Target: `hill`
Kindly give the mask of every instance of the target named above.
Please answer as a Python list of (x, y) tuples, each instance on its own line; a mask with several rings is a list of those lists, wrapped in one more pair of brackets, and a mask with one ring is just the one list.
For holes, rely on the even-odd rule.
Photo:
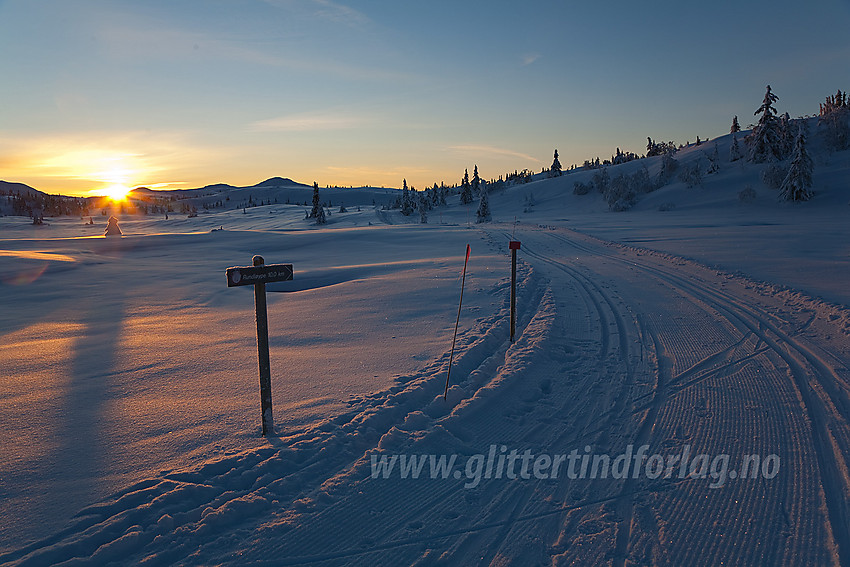
[(4, 181), (0, 180), (0, 195), (11, 195), (16, 194), (36, 196), (37, 195), (46, 195), (46, 194), (28, 185), (21, 183)]

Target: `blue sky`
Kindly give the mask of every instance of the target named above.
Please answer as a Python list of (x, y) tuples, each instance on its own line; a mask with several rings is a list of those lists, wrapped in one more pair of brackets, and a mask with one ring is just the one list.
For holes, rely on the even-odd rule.
[(0, 0), (0, 76), (3, 80), (0, 114), (0, 179), (23, 182), (50, 192), (85, 194), (115, 185), (185, 188), (220, 182), (246, 186), (280, 174), (306, 183), (401, 186), (402, 177), (419, 188), (437, 182), (455, 183), (476, 163), (485, 179), (516, 169), (549, 167), (556, 147), (565, 166), (598, 156), (609, 157), (617, 148), (642, 153), (647, 137), (680, 142), (726, 134), (734, 114), (746, 128), (769, 83), (780, 98), (777, 107), (795, 116), (816, 113), (824, 96), (850, 87), (850, 2), (846, 0), (719, 2), (641, 2), (469, 1), (185, 0), (132, 2), (123, 0)]

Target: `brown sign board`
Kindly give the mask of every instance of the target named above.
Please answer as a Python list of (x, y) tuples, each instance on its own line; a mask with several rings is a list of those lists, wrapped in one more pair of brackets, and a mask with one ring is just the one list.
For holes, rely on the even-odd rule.
[(242, 267), (232, 267), (226, 269), (227, 283), (228, 287), (270, 283), (275, 282), (293, 280), (293, 268), (292, 264), (280, 264), (276, 265), (266, 265)]

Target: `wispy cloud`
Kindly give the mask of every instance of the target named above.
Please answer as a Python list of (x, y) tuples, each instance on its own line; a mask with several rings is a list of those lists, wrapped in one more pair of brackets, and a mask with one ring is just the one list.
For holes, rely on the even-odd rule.
[(342, 3), (331, 0), (262, 0), (267, 4), (279, 9), (284, 10), (291, 16), (308, 16), (321, 18), (326, 20), (351, 26), (371, 24), (372, 20), (362, 12)]
[[(359, 63), (342, 57), (322, 55), (309, 47), (310, 21), (325, 20), (332, 24), (363, 28), (370, 20), (358, 11), (330, 0), (310, 0), (306, 3), (282, 0), (266, 0), (271, 4), (293, 13), (286, 32), (275, 36), (259, 36), (237, 31), (220, 32), (195, 30), (139, 16), (130, 20), (126, 17), (106, 20), (98, 27), (98, 35), (109, 57), (132, 60), (157, 60), (173, 63), (196, 63), (200, 61), (211, 61), (221, 66), (223, 62), (244, 63), (305, 73), (330, 76), (359, 81), (421, 82), (421, 78), (410, 71)], [(371, 32), (361, 28), (354, 35), (364, 41), (372, 36)]]
[(322, 111), (315, 112), (297, 113), (254, 122), (250, 125), (250, 129), (256, 131), (278, 131), (283, 132), (343, 130), (362, 127), (370, 121), (364, 116), (335, 111)]
[(366, 15), (359, 11), (343, 4), (329, 0), (312, 0), (312, 2), (321, 7), (317, 14), (334, 21), (350, 25), (352, 24), (363, 25), (371, 23), (371, 21)]
[(538, 60), (542, 56), (538, 53), (532, 53), (523, 55), (522, 64), (523, 66), (527, 66), (532, 64)]
[(486, 157), (515, 157), (539, 163), (543, 163), (542, 161), (532, 156), (523, 153), (508, 149), (484, 145), (457, 145), (448, 147), (449, 150), (466, 155), (470, 155)]

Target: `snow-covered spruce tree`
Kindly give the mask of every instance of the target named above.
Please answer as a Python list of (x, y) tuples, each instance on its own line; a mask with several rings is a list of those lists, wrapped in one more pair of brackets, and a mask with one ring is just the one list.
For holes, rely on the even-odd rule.
[(743, 157), (741, 149), (736, 135), (733, 133), (733, 140), (730, 149), (730, 161), (734, 162), (739, 160)]
[(820, 109), (818, 121), (818, 126), (824, 128), (827, 147), (833, 151), (841, 151), (850, 148), (850, 99), (845, 92), (838, 90), (836, 95), (826, 97), (825, 103), (820, 104)]
[(737, 115), (734, 115), (730, 131), (731, 134), (734, 134), (740, 131), (741, 129), (739, 124)]
[(320, 201), (318, 184), (314, 181), (313, 190), (313, 205), (310, 217), (315, 219), (315, 224), (322, 225), (327, 222), (324, 208)]
[(313, 187), (312, 203), (312, 207), (310, 215), (310, 218), (318, 218), (319, 214), (319, 211), (323, 211), (321, 206), (319, 192), (319, 188), (317, 182), (314, 182)]
[(432, 208), (439, 206), (439, 189), (435, 181), (431, 190), (431, 204)]
[(807, 201), (813, 197), (812, 184), (813, 162), (806, 149), (806, 135), (805, 128), (801, 126), (798, 131), (795, 141), (791, 162), (787, 175), (780, 188), (780, 199), (784, 201)]
[[(491, 214), (489, 204), (489, 199), (486, 184), (481, 184), (479, 192), (480, 196), (479, 206), (476, 213), (477, 223), (489, 222), (491, 219)], [(477, 176), (477, 167), (476, 169), (476, 178)]]
[(780, 133), (782, 141), (782, 153), (783, 159), (788, 156), (789, 156), (793, 149), (797, 133), (796, 124), (791, 120), (790, 116), (787, 112), (779, 117)]
[(666, 154), (671, 152), (674, 153), (678, 150), (674, 141), (656, 143), (655, 141), (648, 137), (647, 150), (646, 157), (652, 157)]
[(409, 190), (405, 178), (403, 182), (401, 210), (402, 215), (406, 216), (410, 216), (413, 212), (415, 210), (414, 203), (411, 198)]
[(747, 138), (748, 148), (748, 160), (755, 163), (780, 161), (784, 158), (783, 149), (784, 141), (779, 120), (773, 105), (779, 97), (772, 93), (770, 85), (767, 85), (765, 96), (761, 105), (753, 114), (762, 116)]
[(460, 203), (465, 205), (470, 204), (473, 200), (473, 195), (470, 186), (468, 170), (465, 171), (461, 186)]
[(420, 195), (419, 200), (418, 206), (418, 210), (420, 217), (420, 223), (424, 224), (428, 222), (427, 213), (430, 207), (429, 208), (428, 198), (424, 195)]
[(603, 194), (603, 196), (609, 206), (609, 210), (617, 212), (627, 211), (632, 208), (636, 201), (636, 194), (634, 190), (631, 178), (620, 173), (618, 176), (611, 179), (607, 189)]
[(550, 177), (556, 177), (562, 175), (562, 167), (559, 161), (558, 149), (554, 149), (554, 158), (553, 163), (550, 169)]
[(478, 195), (481, 190), (481, 182), (476, 164), (474, 168), (473, 178), (471, 184), (471, 190), (473, 195)]
[(701, 161), (697, 159), (697, 161), (682, 167), (679, 176), (679, 180), (689, 188), (702, 185), (702, 177), (703, 177)]
[(632, 189), (637, 195), (654, 191), (655, 188), (650, 178), (649, 171), (645, 165), (633, 173), (630, 179), (630, 184)]
[(668, 151), (662, 156), (661, 167), (658, 174), (656, 185), (659, 188), (667, 184), (672, 178), (674, 174), (678, 169), (679, 163), (673, 156), (675, 151)]
[(573, 194), (578, 195), (585, 195), (591, 192), (594, 188), (592, 182), (587, 184), (579, 182), (575, 182), (574, 185)]
[(592, 184), (596, 189), (600, 193), (604, 195), (607, 191), (610, 183), (610, 177), (606, 167), (594, 173), (591, 180)]
[(755, 190), (748, 184), (743, 190), (738, 193), (738, 198), (740, 202), (745, 203), (752, 203), (757, 199), (757, 194)]
[(705, 155), (709, 162), (709, 165), (706, 172), (708, 174), (717, 173), (720, 169), (719, 149), (716, 142), (715, 142), (713, 150), (710, 154), (705, 154)]

